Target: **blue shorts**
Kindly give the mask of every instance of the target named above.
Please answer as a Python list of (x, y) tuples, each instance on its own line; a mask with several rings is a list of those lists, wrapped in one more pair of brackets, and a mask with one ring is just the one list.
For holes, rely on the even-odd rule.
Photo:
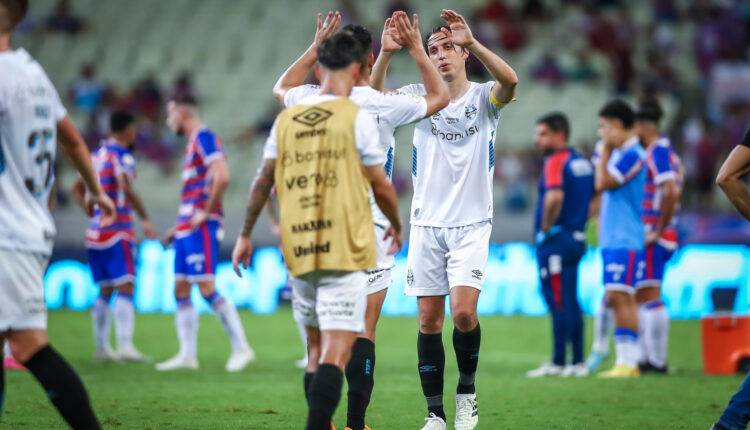
[(199, 282), (213, 279), (216, 270), (219, 240), (219, 236), (221, 228), (218, 222), (208, 221), (197, 228), (186, 236), (177, 238), (174, 242), (175, 254), (175, 278), (178, 280), (186, 280), (190, 282)]
[(642, 251), (623, 248), (606, 248), (601, 250), (603, 263), (603, 281), (605, 289), (609, 291), (618, 291), (630, 293), (634, 293), (636, 286), (643, 276), (644, 268), (645, 264)]
[(645, 267), (643, 277), (639, 281), (637, 286), (640, 288), (643, 287), (656, 287), (661, 286), (666, 265), (674, 253), (674, 250), (665, 247), (657, 243), (645, 247), (644, 255)]
[(115, 287), (135, 280), (134, 271), (136, 251), (135, 245), (130, 240), (119, 240), (109, 247), (100, 249), (98, 248), (87, 247), (87, 253), (90, 267), (94, 281), (102, 287)]

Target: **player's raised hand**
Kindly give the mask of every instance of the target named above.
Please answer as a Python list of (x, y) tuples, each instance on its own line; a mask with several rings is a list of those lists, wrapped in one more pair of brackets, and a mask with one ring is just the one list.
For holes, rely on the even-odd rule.
[(469, 48), (475, 41), (474, 37), (464, 17), (452, 10), (448, 9), (443, 9), (441, 13), (441, 18), (449, 25), (450, 31), (450, 37), (453, 44), (459, 46)]
[(116, 209), (112, 200), (103, 192), (100, 192), (96, 194), (87, 194), (85, 202), (86, 211), (89, 217), (93, 216), (95, 206), (100, 208), (100, 227), (106, 227), (114, 223), (116, 216)]
[(313, 43), (314, 46), (318, 46), (323, 42), (335, 34), (338, 29), (341, 20), (341, 16), (340, 12), (328, 11), (324, 21), (322, 13), (318, 13), (316, 23), (316, 31)]
[(384, 52), (394, 52), (399, 50), (402, 48), (401, 41), (396, 28), (395, 19), (392, 17), (390, 17), (385, 20), (383, 31), (381, 38), (381, 50)]
[(403, 243), (403, 238), (402, 233), (399, 229), (398, 232), (393, 226), (389, 226), (385, 231), (383, 238), (385, 240), (391, 237), (391, 244), (388, 250), (388, 255), (392, 255), (397, 253), (402, 247)]
[(249, 265), (251, 256), (253, 251), (253, 247), (249, 238), (241, 235), (237, 239), (232, 254), (232, 263), (235, 273), (241, 278), (242, 276), (240, 267), (247, 269)]
[(394, 12), (395, 26), (402, 45), (408, 49), (420, 48), (422, 45), (422, 39), (419, 27), (419, 19), (417, 14), (413, 14), (413, 21), (409, 22), (408, 15), (402, 11)]

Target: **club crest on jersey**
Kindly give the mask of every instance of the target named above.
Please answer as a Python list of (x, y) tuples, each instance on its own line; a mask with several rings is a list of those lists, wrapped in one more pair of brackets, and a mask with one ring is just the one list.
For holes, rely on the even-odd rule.
[(476, 106), (472, 104), (473, 105), (468, 105), (465, 109), (465, 114), (468, 119), (472, 119), (476, 116), (477, 112), (477, 108)]
[(433, 114), (431, 118), (434, 120), (438, 120), (442, 117), (441, 116), (440, 112), (437, 112)]

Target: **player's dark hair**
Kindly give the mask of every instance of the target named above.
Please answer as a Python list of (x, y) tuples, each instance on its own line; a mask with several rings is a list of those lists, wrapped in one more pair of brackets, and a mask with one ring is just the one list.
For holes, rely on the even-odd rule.
[(352, 63), (359, 62), (362, 56), (362, 51), (361, 44), (350, 34), (340, 32), (321, 43), (317, 50), (318, 61), (321, 65), (330, 70), (338, 70), (343, 69), (351, 65)]
[(359, 43), (362, 54), (360, 61), (363, 65), (367, 65), (369, 55), (372, 51), (372, 35), (365, 27), (357, 24), (348, 24), (341, 29), (341, 33), (349, 34)]
[(569, 121), (566, 115), (561, 112), (552, 112), (547, 114), (546, 114), (537, 120), (537, 124), (543, 124), (547, 126), (553, 133), (562, 132), (566, 140), (567, 140), (570, 134), (570, 126)]
[(659, 123), (663, 116), (663, 111), (659, 103), (655, 98), (650, 97), (644, 99), (640, 101), (635, 114), (636, 120), (649, 121), (659, 124)]
[(192, 107), (198, 107), (198, 102), (195, 96), (191, 94), (186, 93), (184, 94), (179, 94), (172, 97), (171, 101), (179, 105), (184, 105)]
[(25, 17), (28, 10), (28, 0), (0, 0), (0, 4), (7, 10), (9, 29), (0, 28), (0, 31), (12, 31)]
[(120, 133), (126, 130), (129, 126), (135, 122), (135, 117), (130, 112), (119, 110), (112, 112), (110, 119), (110, 131), (114, 133)]
[(628, 103), (620, 99), (615, 99), (605, 104), (599, 112), (599, 116), (603, 118), (614, 119), (620, 120), (625, 129), (629, 129), (633, 126), (635, 119), (635, 115), (632, 109)]

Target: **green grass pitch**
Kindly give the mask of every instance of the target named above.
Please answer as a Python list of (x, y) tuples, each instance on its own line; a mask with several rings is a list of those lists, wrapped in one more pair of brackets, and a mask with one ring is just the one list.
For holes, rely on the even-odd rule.
[[(105, 428), (254, 429), (302, 429), (306, 412), (302, 394), (302, 373), (292, 365), (302, 352), (290, 311), (286, 309), (274, 315), (254, 315), (242, 310), (241, 314), (249, 338), (259, 357), (243, 374), (227, 374), (223, 368), (230, 348), (218, 322), (210, 315), (202, 316), (199, 343), (200, 371), (156, 372), (151, 364), (93, 363), (91, 325), (89, 314), (65, 311), (51, 312), (49, 322), (51, 341), (78, 370), (88, 388), (95, 410)], [(701, 373), (699, 326), (697, 321), (673, 321), (671, 331), (670, 362), (678, 370), (671, 376), (646, 376), (636, 380), (562, 379), (528, 380), (523, 373), (548, 358), (549, 324), (546, 318), (508, 317), (482, 317), (482, 349), (477, 382), (481, 429), (530, 428), (539, 429), (632, 428), (647, 429), (708, 429), (741, 381), (741, 376), (707, 377)], [(367, 422), (375, 429), (420, 429), (426, 411), (416, 371), (416, 319), (384, 317), (379, 328), (375, 387)], [(60, 428), (65, 426), (29, 373), (6, 372), (6, 405), (0, 428)], [(156, 360), (168, 359), (177, 349), (172, 315), (137, 315), (136, 345)], [(446, 412), (452, 429), (456, 372), (450, 337), (452, 328), (448, 322), (444, 336), (446, 347)], [(334, 420), (339, 430), (345, 426), (345, 390)]]

